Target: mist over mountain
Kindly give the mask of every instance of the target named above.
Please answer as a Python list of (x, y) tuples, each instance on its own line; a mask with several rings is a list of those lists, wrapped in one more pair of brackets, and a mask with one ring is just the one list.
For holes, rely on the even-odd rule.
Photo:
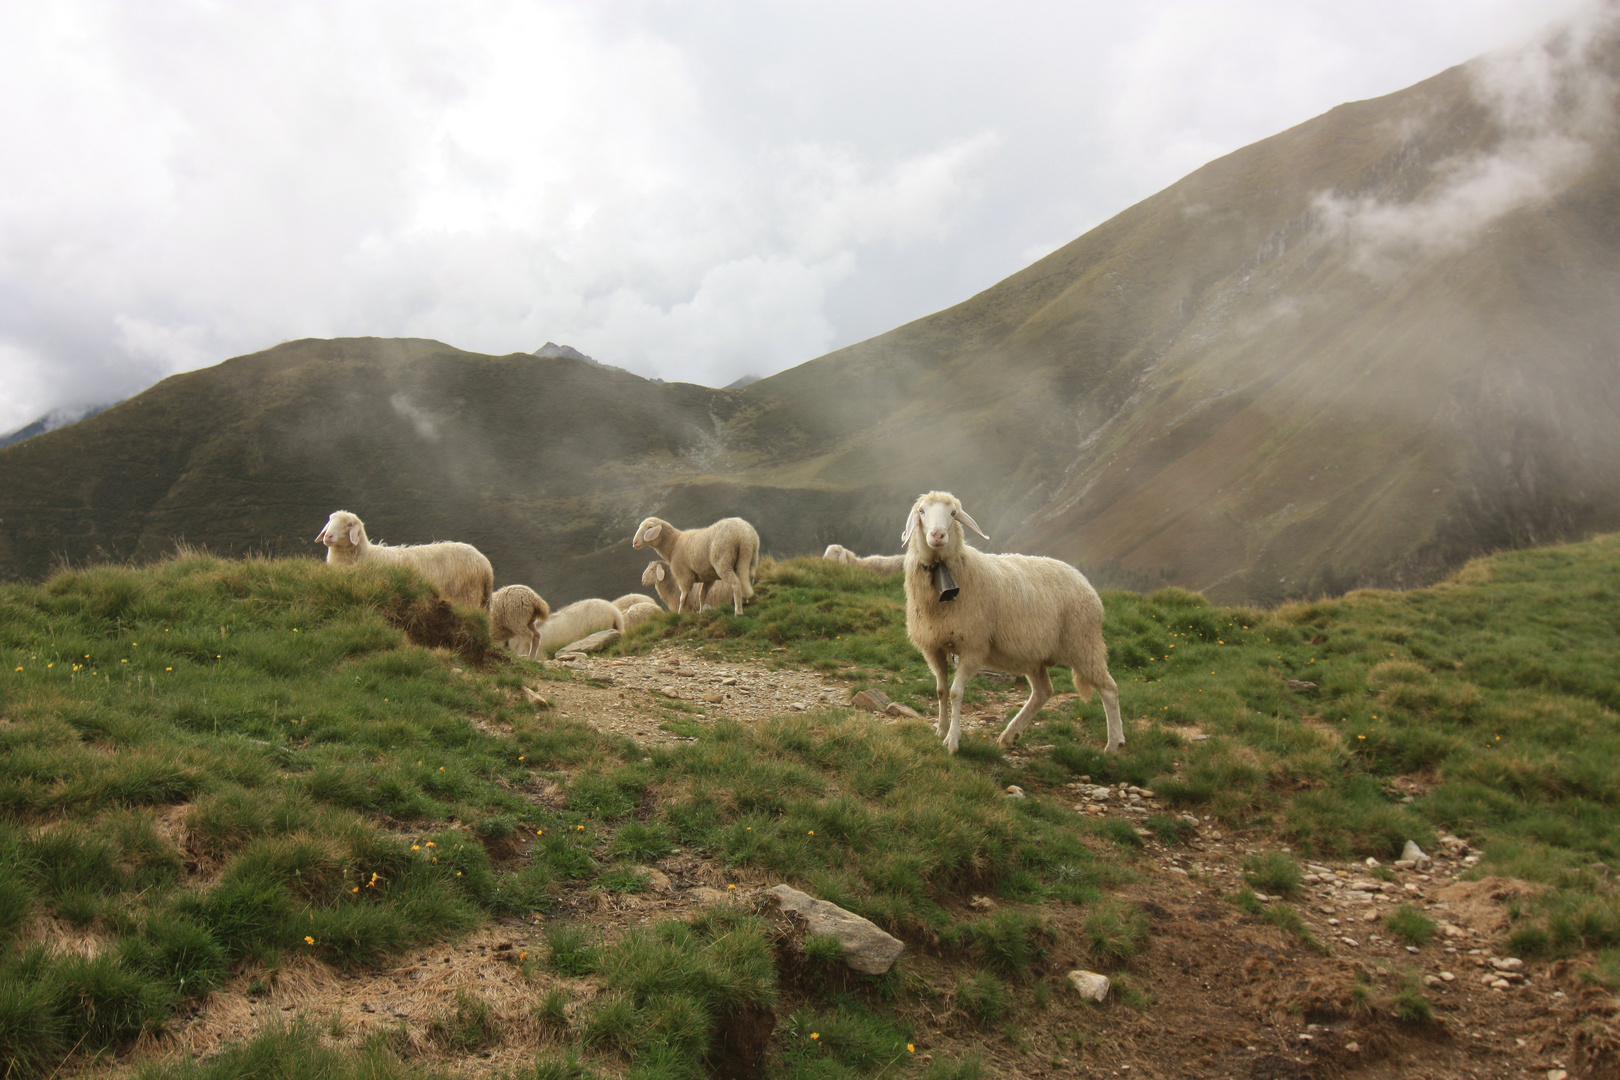
[(1102, 585), (1188, 585), (1223, 601), (1263, 602), (1371, 584), (1415, 585), (1484, 550), (1550, 542), (1620, 525), (1620, 140), (1615, 139), (1620, 51), (1613, 15), (1510, 54), (1486, 57), (1379, 100), (1351, 103), (1209, 164), (1008, 279), (954, 307), (736, 390), (656, 382), (561, 351), (486, 357), (425, 340), (303, 340), (177, 377), (93, 418), (0, 450), (0, 577), (40, 577), (57, 558), (153, 558), (183, 539), (221, 553), (319, 551), (310, 541), (333, 509), (359, 512), (376, 540), (466, 539), (490, 555), (499, 583), (529, 582), (555, 603), (634, 590), (646, 558), (628, 547), (637, 520), (653, 512), (685, 526), (736, 513), (755, 521), (768, 553), (799, 554), (835, 541), (864, 552), (894, 552), (908, 500), (930, 487), (955, 490), (994, 539), (991, 549), (1046, 553), (1077, 562)]
[(111, 403), (60, 408), (55, 409), (33, 421), (14, 430), (0, 435), (0, 447), (8, 446), (28, 438), (78, 422), (111, 407)]

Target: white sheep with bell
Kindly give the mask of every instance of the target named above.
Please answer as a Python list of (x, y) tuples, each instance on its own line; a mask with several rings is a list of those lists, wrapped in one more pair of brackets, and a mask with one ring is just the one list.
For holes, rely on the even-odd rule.
[(668, 563), (679, 601), (670, 610), (687, 610), (691, 596), (690, 611), (701, 611), (703, 586), (718, 581), (730, 585), (735, 614), (740, 616), (744, 601), (753, 599), (752, 578), (758, 567), (760, 542), (757, 530), (742, 518), (725, 518), (701, 529), (681, 530), (660, 518), (648, 517), (641, 522), (633, 538), (633, 548), (638, 550), (648, 544)]
[[(1107, 721), (1107, 752), (1115, 753), (1125, 744), (1116, 684), (1108, 671), (1101, 599), (1077, 568), (1050, 557), (983, 553), (965, 543), (963, 526), (988, 539), (952, 494), (936, 491), (919, 496), (907, 515), (901, 542), (907, 546), (904, 581), (907, 603), (907, 634), (934, 672), (939, 704), (937, 730), (953, 754), (961, 740), (961, 707), (966, 684), (986, 665), (1027, 678), (1033, 693), (999, 736), (999, 745), (1010, 748), (1053, 692), (1048, 668), (1055, 664), (1070, 666), (1079, 697), (1088, 701), (1094, 688), (1100, 695)], [(959, 657), (947, 697), (948, 657)], [(954, 599), (941, 599), (952, 586)]]
[(550, 608), (546, 601), (530, 588), (523, 585), (509, 585), (495, 591), (490, 602), (491, 639), (502, 643), (519, 655), (534, 658), (539, 656), (540, 626), (550, 617)]
[(333, 513), (314, 542), (327, 544), (327, 563), (335, 565), (351, 565), (369, 561), (408, 566), (421, 574), (447, 602), (460, 606), (488, 610), (493, 592), (493, 571), (489, 560), (472, 545), (459, 542), (442, 542), (394, 547), (368, 539), (364, 524), (356, 514), (341, 510)]
[(824, 559), (843, 563), (847, 565), (860, 566), (884, 575), (890, 575), (901, 572), (904, 568), (905, 555), (881, 555), (859, 556), (849, 549), (835, 543), (828, 545), (823, 554)]

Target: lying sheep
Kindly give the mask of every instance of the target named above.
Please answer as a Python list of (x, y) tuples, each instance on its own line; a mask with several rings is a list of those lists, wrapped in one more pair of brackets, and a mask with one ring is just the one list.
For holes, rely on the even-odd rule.
[(658, 601), (653, 597), (645, 594), (632, 593), (621, 596), (613, 601), (614, 606), (623, 611), (627, 611), (632, 607), (638, 604), (644, 603), (656, 605)]
[(640, 524), (633, 538), (633, 548), (638, 549), (650, 544), (669, 565), (678, 596), (678, 605), (672, 605), (670, 610), (683, 611), (689, 594), (694, 596), (691, 611), (702, 610), (702, 586), (718, 581), (729, 585), (735, 614), (740, 615), (744, 601), (753, 599), (752, 578), (758, 567), (760, 542), (756, 529), (742, 518), (724, 518), (704, 528), (683, 531), (656, 517), (648, 517)]
[(611, 603), (602, 599), (584, 599), (576, 602), (554, 612), (539, 628), (538, 653), (548, 656), (560, 648), (600, 631), (609, 629), (624, 630), (623, 613)]
[(523, 585), (508, 585), (494, 592), (490, 604), (491, 639), (505, 643), (509, 649), (521, 656), (538, 657), (540, 640), (540, 625), (551, 615), (547, 602), (530, 588)]
[(489, 560), (472, 545), (458, 542), (443, 542), (395, 547), (368, 540), (363, 522), (355, 514), (340, 510), (332, 514), (315, 542), (326, 544), (328, 564), (349, 565), (369, 561), (409, 566), (425, 577), (446, 601), (461, 606), (488, 609), (493, 592), (493, 572)]
[[(1093, 688), (1099, 692), (1107, 719), (1107, 752), (1118, 752), (1124, 742), (1116, 684), (1108, 672), (1101, 599), (1076, 568), (1052, 558), (980, 552), (964, 542), (963, 525), (987, 538), (953, 495), (939, 491), (919, 496), (907, 516), (904, 532), (908, 638), (922, 653), (935, 675), (939, 706), (937, 730), (953, 754), (960, 747), (962, 698), (967, 683), (986, 664), (1027, 678), (1033, 693), (999, 736), (1000, 746), (1010, 747), (1053, 692), (1048, 667), (1054, 664), (1069, 665), (1081, 700), (1089, 700)], [(940, 594), (949, 581), (936, 581), (935, 566), (944, 566), (958, 591), (954, 599), (943, 601)], [(959, 656), (947, 703), (947, 658), (952, 651)]]
[[(662, 560), (656, 560), (648, 564), (642, 578), (643, 585), (654, 588), (670, 611), (680, 611), (681, 600), (669, 563)], [(725, 582), (717, 582), (701, 589), (701, 599), (697, 602), (699, 610), (709, 610), (713, 608), (722, 608), (733, 603), (733, 594), (731, 586)], [(689, 609), (695, 602), (689, 597), (686, 601)]]
[(656, 603), (651, 602), (635, 603), (622, 611), (622, 629), (626, 634), (635, 627), (645, 623), (657, 615), (662, 613), (664, 609)]
[(823, 555), (824, 559), (840, 562), (848, 565), (865, 567), (884, 575), (890, 575), (901, 572), (904, 568), (905, 555), (883, 555), (857, 556), (849, 549), (837, 544), (829, 544)]

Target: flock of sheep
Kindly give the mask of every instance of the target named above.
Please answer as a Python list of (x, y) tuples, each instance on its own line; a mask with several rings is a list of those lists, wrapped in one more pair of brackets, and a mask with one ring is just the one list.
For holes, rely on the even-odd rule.
[[(960, 745), (962, 700), (966, 684), (986, 666), (1026, 677), (1032, 694), (999, 736), (1000, 745), (1010, 748), (1053, 692), (1048, 668), (1066, 664), (1083, 701), (1098, 692), (1107, 720), (1107, 751), (1118, 752), (1124, 742), (1117, 687), (1108, 670), (1101, 599), (1083, 575), (1071, 565), (1047, 557), (983, 553), (965, 542), (964, 526), (988, 540), (954, 495), (930, 491), (913, 502), (901, 535), (904, 555), (859, 557), (836, 543), (827, 548), (823, 558), (905, 576), (907, 632), (935, 675), (939, 709), (936, 731), (953, 754)], [(359, 516), (337, 510), (315, 541), (327, 545), (327, 562), (342, 565), (373, 561), (407, 565), (422, 574), (449, 603), (488, 611), (492, 637), (522, 655), (538, 658), (601, 630), (629, 630), (663, 609), (652, 596), (632, 592), (612, 601), (587, 598), (552, 612), (544, 599), (526, 585), (508, 585), (496, 591), (491, 562), (472, 545), (453, 541), (396, 547), (369, 540)], [(652, 548), (660, 558), (648, 564), (642, 579), (672, 612), (693, 612), (730, 604), (737, 615), (752, 597), (761, 544), (755, 527), (739, 517), (724, 518), (705, 528), (684, 530), (650, 516), (637, 527), (631, 546)]]

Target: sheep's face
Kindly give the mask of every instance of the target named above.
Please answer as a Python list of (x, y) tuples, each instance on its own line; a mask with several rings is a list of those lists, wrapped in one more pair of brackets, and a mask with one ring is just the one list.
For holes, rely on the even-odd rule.
[(939, 551), (951, 546), (960, 545), (962, 537), (961, 528), (966, 526), (985, 539), (989, 539), (962, 507), (960, 502), (949, 494), (935, 492), (921, 497), (914, 505), (901, 539), (906, 545), (915, 531), (930, 550)]
[(314, 542), (323, 543), (329, 547), (344, 546), (358, 546), (363, 530), (362, 521), (355, 515), (345, 511), (336, 511), (332, 515)]
[(641, 582), (643, 586), (650, 587), (654, 586), (665, 578), (666, 573), (665, 566), (662, 562), (654, 562), (648, 564), (642, 576)]
[(633, 548), (638, 550), (645, 545), (653, 544), (662, 533), (664, 524), (661, 520), (654, 518), (647, 518), (640, 524), (633, 540)]

